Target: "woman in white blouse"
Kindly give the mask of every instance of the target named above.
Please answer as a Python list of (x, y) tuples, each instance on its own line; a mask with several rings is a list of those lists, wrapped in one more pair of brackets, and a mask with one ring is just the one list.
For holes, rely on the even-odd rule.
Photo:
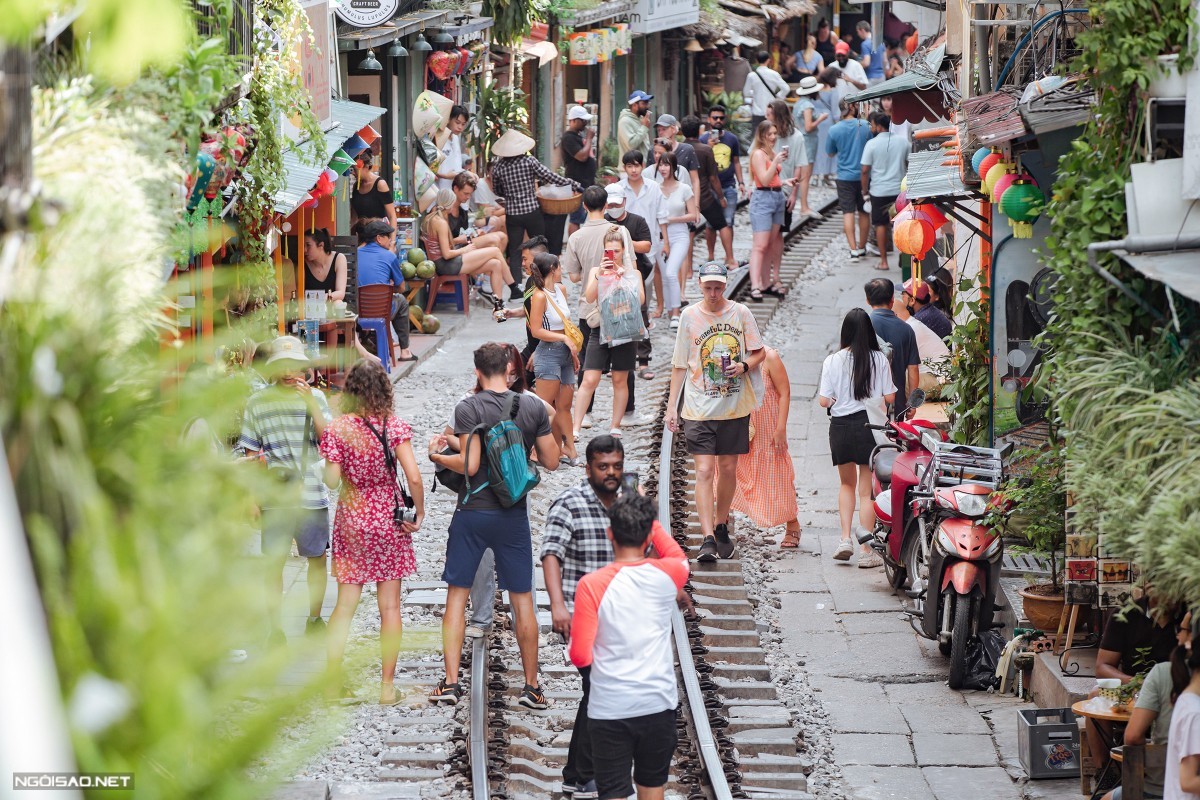
[[(823, 364), (818, 398), (820, 406), (829, 410), (830, 422), (829, 439), (833, 464), (837, 468), (840, 482), (838, 505), (841, 528), (841, 541), (833, 556), (837, 560), (848, 560), (853, 553), (852, 534), (856, 492), (859, 500), (859, 523), (864, 530), (872, 530), (875, 523), (869, 462), (876, 442), (869, 428), (866, 402), (893, 402), (896, 390), (887, 358), (879, 347), (877, 336), (867, 312), (854, 308), (844, 317), (840, 338), (841, 349), (827, 357)], [(858, 559), (858, 567), (867, 568), (882, 566), (882, 558), (865, 545)]]
[(667, 238), (663, 243), (661, 258), (663, 273), (663, 291), (667, 310), (671, 318), (670, 328), (678, 329), (681, 301), (680, 269), (692, 244), (688, 224), (698, 222), (700, 218), (696, 199), (689, 181), (681, 181), (676, 177), (679, 166), (674, 153), (662, 153), (658, 158), (656, 167), (667, 208)]

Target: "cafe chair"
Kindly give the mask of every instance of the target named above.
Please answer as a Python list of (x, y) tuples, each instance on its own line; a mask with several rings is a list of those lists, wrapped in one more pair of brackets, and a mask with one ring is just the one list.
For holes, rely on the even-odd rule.
[(1160, 775), (1165, 769), (1166, 745), (1127, 745), (1113, 750), (1114, 755), (1120, 751), (1122, 800), (1145, 800), (1145, 774), (1148, 768), (1155, 769)]
[(387, 372), (391, 372), (391, 319), (393, 307), (393, 286), (389, 284), (375, 284), (358, 287), (358, 324), (361, 329), (375, 332), (376, 352)]
[(425, 310), (427, 314), (432, 312), (439, 302), (454, 302), (458, 311), (463, 312), (469, 317), (470, 310), (469, 275), (460, 274), (443, 276), (437, 275), (430, 279), (428, 286), (428, 297)]

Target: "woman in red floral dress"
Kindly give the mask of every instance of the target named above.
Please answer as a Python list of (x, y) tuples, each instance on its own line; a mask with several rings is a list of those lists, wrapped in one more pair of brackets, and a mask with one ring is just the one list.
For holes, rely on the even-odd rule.
[[(344, 399), (347, 413), (329, 425), (322, 437), (320, 450), (327, 463), (325, 481), (332, 488), (342, 485), (332, 533), (332, 570), (338, 585), (337, 601), (328, 626), (328, 665), (336, 678), (340, 673), (349, 626), (365, 583), (376, 582), (381, 623), (382, 682), (380, 704), (393, 706), (400, 701), (393, 684), (402, 631), (401, 604), (401, 579), (417, 572), (412, 536), (419, 529), (424, 517), (423, 484), (411, 446), (411, 426), (393, 415), (392, 385), (382, 366), (375, 360), (358, 362), (346, 376)], [(396, 525), (394, 515), (399, 492), (392, 465), (402, 469), (414, 502), (415, 521)], [(352, 697), (339, 678), (328, 687), (332, 697)], [(390, 466), (381, 441), (384, 436), (395, 457)]]

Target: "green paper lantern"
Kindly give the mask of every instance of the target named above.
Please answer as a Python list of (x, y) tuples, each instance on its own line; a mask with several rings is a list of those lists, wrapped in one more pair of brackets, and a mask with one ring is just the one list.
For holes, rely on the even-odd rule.
[(1026, 180), (1018, 180), (1006, 189), (1000, 200), (1000, 212), (1008, 218), (1013, 229), (1014, 238), (1032, 238), (1032, 224), (1039, 218), (1045, 202), (1042, 192), (1034, 182)]
[(339, 175), (345, 175), (354, 165), (355, 161), (343, 150), (339, 149), (333, 155), (327, 166)]

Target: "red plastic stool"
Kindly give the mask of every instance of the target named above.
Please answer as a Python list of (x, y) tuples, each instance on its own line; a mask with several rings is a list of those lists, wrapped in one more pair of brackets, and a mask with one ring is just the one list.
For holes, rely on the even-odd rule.
[(469, 317), (470, 310), (469, 293), (469, 285), (470, 275), (435, 276), (430, 279), (427, 287), (428, 295), (425, 311), (429, 314), (441, 302), (454, 302), (458, 311), (464, 312)]

